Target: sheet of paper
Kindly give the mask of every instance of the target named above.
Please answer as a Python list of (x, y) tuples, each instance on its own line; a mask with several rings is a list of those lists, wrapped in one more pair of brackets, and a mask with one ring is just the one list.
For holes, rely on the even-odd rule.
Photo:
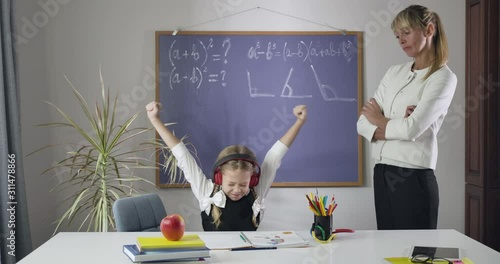
[(390, 263), (395, 264), (410, 264), (412, 263), (410, 259), (407, 257), (394, 257), (390, 258), (386, 258), (384, 259)]
[(251, 245), (243, 240), (240, 236), (240, 232), (222, 232), (224, 233), (216, 232), (206, 232), (204, 233), (199, 233), (200, 238), (204, 241), (207, 247), (212, 250), (221, 249), (226, 249), (246, 247), (250, 247)]

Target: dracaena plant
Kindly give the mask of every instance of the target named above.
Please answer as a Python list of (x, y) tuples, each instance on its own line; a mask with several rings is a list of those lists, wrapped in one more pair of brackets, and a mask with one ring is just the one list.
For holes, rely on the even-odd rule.
[[(156, 149), (155, 153), (158, 158), (158, 166), (168, 178), (164, 185), (169, 186), (171, 183), (175, 186), (181, 186), (188, 187), (186, 179), (183, 177), (183, 173), (177, 166), (177, 160), (172, 153), (171, 149), (160, 139), (159, 139), (146, 143), (152, 146)], [(186, 146), (193, 156), (195, 158), (199, 161), (199, 159), (197, 155), (197, 151), (194, 145), (187, 140), (189, 136), (185, 135), (179, 139), (186, 145)], [(171, 126), (177, 123), (165, 123), (164, 126)], [(160, 182), (157, 183), (160, 184)]]
[(54, 234), (59, 230), (62, 224), (66, 222), (68, 226), (77, 219), (83, 219), (79, 225), (78, 230), (106, 232), (114, 229), (115, 223), (112, 211), (112, 205), (118, 198), (139, 194), (141, 190), (136, 187), (140, 181), (153, 185), (155, 184), (134, 174), (137, 169), (158, 169), (154, 160), (140, 158), (140, 152), (149, 151), (160, 151), (167, 163), (160, 165), (171, 170), (167, 173), (171, 177), (170, 181), (175, 182), (181, 173), (175, 169), (176, 160), (162, 142), (147, 140), (134, 144), (139, 136), (151, 130), (151, 128), (133, 128), (132, 124), (139, 115), (139, 111), (122, 122), (117, 119), (116, 114), (118, 94), (111, 102), (109, 89), (105, 90), (101, 70), (100, 72), (101, 94), (102, 98), (91, 107), (66, 77), (66, 79), (74, 94), (85, 117), (82, 121), (77, 121), (51, 102), (46, 102), (54, 107), (63, 118), (62, 122), (44, 123), (39, 126), (65, 128), (75, 131), (84, 139), (80, 142), (50, 145), (43, 147), (32, 153), (30, 155), (47, 148), (60, 147), (65, 147), (73, 150), (66, 153), (65, 157), (57, 162), (42, 173), (51, 175), (58, 180), (58, 184), (50, 191), (61, 191), (68, 194), (63, 203), (70, 205), (55, 222), (56, 226)]

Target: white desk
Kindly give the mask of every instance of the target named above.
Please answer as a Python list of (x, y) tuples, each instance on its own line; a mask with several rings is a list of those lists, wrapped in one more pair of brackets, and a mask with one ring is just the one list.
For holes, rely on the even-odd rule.
[[(241, 251), (211, 250), (211, 256), (205, 263), (256, 263), (260, 264), (297, 263), (305, 264), (322, 263), (346, 264), (353, 263), (359, 264), (366, 263), (386, 263), (384, 257), (390, 257), (407, 256), (411, 245), (422, 245), (452, 247), (458, 247), (463, 249), (463, 256), (468, 257), (476, 264), (491, 264), (500, 263), (500, 253), (454, 230), (412, 230), (408, 231), (357, 231), (351, 234), (341, 232), (330, 244), (319, 245), (311, 239), (307, 232), (298, 232), (301, 236), (310, 240), (313, 246), (308, 248), (288, 248), (273, 250)], [(100, 263), (111, 264), (129, 264), (133, 263), (122, 253), (122, 245), (127, 244), (135, 244), (137, 236), (158, 236), (162, 233), (120, 233), (116, 232), (104, 233), (82, 233), (59, 233), (18, 263), (23, 264), (47, 263), (76, 264)], [(203, 233), (204, 237), (211, 233)]]

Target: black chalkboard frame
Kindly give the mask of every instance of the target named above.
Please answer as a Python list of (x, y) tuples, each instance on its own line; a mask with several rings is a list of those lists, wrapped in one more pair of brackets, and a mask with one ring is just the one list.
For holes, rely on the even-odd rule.
[[(175, 33), (178, 35), (199, 35), (218, 36), (222, 35), (226, 36), (237, 35), (269, 35), (273, 36), (292, 35), (317, 36), (339, 35), (348, 36), (355, 36), (357, 44), (355, 48), (357, 55), (357, 96), (356, 100), (357, 104), (357, 114), (358, 116), (362, 108), (363, 98), (363, 32), (355, 31), (345, 31), (341, 32), (337, 31), (181, 31)], [(323, 181), (309, 181), (306, 179), (299, 181), (273, 182), (273, 187), (350, 187), (363, 186), (363, 155), (362, 138), (357, 135), (357, 177), (347, 181), (331, 181), (327, 180)], [(173, 36), (173, 31), (156, 31), (155, 51), (156, 65), (156, 100), (160, 100), (160, 83), (162, 78), (160, 66), (160, 36)], [(185, 182), (185, 178), (181, 177), (181, 181), (171, 182), (165, 177), (165, 171), (158, 168), (156, 176), (156, 185), (160, 188), (182, 188), (189, 187), (189, 184)], [(160, 151), (157, 151), (157, 161), (161, 160), (160, 155)], [(209, 173), (205, 171), (205, 172), (210, 179)], [(156, 139), (160, 139), (158, 135)]]

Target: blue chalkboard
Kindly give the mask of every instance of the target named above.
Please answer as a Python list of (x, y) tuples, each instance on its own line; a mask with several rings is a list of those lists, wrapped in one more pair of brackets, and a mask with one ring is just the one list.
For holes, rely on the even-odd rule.
[[(360, 32), (348, 32), (344, 34), (336, 32), (181, 32), (174, 36), (171, 32), (156, 32), (157, 98), (163, 106), (161, 117), (164, 122), (178, 122), (171, 128), (177, 136), (189, 135), (188, 141), (196, 148), (200, 164), (207, 177), (212, 176), (210, 170), (220, 151), (228, 145), (243, 144), (253, 150), (261, 163), (267, 151), (285, 132), (295, 120), (292, 110), (295, 105), (306, 104), (308, 108), (308, 120), (283, 161), (273, 186), (362, 186), (361, 141), (356, 131), (356, 123), (362, 100), (362, 41)], [(177, 186), (168, 183), (168, 177), (160, 170), (156, 183), (161, 187)]]

